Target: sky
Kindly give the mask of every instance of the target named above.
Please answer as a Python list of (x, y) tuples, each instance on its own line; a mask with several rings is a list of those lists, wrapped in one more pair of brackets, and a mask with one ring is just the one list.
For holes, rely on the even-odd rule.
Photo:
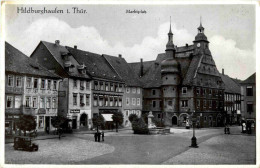
[[(193, 44), (201, 18), (205, 33), (210, 43), (209, 46), (214, 60), (219, 71), (224, 68), (227, 75), (234, 78), (245, 79), (255, 72), (256, 59), (255, 50), (255, 5), (29, 5), (18, 5), (10, 4), (6, 6), (5, 21), (6, 41), (24, 53), (29, 56), (41, 41), (55, 42), (55, 40), (60, 40), (60, 45), (71, 46), (77, 45), (79, 50), (80, 49), (100, 54), (107, 54), (117, 56), (121, 53), (127, 62), (139, 62), (141, 57), (145, 61), (155, 60), (158, 54), (165, 52), (170, 23), (170, 16), (172, 28), (174, 45), (183, 46), (187, 43), (189, 45)], [(64, 10), (64, 14), (40, 14), (18, 13), (16, 9), (22, 7), (37, 9), (55, 9)], [(88, 13), (73, 13), (72, 7), (77, 7), (86, 11)], [(127, 10), (145, 11), (145, 13), (126, 13)], [(71, 12), (67, 13), (67, 9)]]

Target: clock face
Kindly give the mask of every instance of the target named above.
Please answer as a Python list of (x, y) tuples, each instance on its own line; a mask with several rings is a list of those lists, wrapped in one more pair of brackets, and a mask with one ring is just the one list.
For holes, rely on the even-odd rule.
[(200, 43), (199, 44), (198, 42), (197, 47), (200, 47)]

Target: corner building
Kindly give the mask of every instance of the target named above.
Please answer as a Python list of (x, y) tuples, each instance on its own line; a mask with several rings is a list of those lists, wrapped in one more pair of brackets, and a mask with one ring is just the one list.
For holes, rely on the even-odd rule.
[(143, 84), (143, 112), (147, 112), (152, 111), (156, 119), (164, 121), (165, 125), (174, 126), (185, 126), (187, 121), (191, 120), (191, 115), (195, 115), (197, 118), (197, 123), (202, 127), (222, 126), (225, 118), (224, 109), (224, 84), (218, 71), (210, 51), (209, 48), (209, 42), (205, 34), (202, 24), (198, 28), (198, 34), (196, 35), (192, 45), (185, 44), (187, 45), (180, 47), (175, 46), (173, 42), (173, 34), (170, 27), (165, 53), (159, 54), (155, 61), (151, 61), (136, 63), (130, 63), (135, 72), (139, 76)]

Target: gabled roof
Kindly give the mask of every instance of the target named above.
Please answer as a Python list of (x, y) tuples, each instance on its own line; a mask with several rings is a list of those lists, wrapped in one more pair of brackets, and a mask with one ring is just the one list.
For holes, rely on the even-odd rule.
[[(41, 41), (43, 44), (48, 50), (56, 60), (61, 66), (62, 67), (64, 72), (65, 72), (64, 61), (62, 57), (62, 55), (70, 54), (66, 47), (59, 44), (56, 44), (44, 41)], [(76, 61), (73, 57), (70, 57), (70, 62), (71, 60), (72, 65), (74, 65), (74, 67), (71, 72), (66, 71), (67, 74), (72, 77), (85, 78), (89, 78), (91, 77), (87, 74), (85, 74), (79, 73), (79, 72), (77, 68), (80, 64), (80, 63)]]
[(256, 73), (255, 73), (250, 76), (245, 80), (240, 83), (243, 84), (256, 84)]
[(8, 72), (12, 72), (20, 74), (29, 75), (39, 76), (43, 77), (56, 78), (61, 78), (61, 77), (49, 71), (45, 68), (40, 65), (17, 49), (11, 45), (7, 42), (5, 42), (5, 71)]
[(221, 76), (223, 83), (224, 81), (225, 87), (225, 92), (230, 93), (234, 93), (238, 94), (242, 93), (240, 91), (240, 87), (238, 83), (237, 83), (231, 78), (227, 75), (220, 74), (222, 75), (219, 76)]
[(107, 62), (104, 57), (98, 54), (93, 53), (77, 49), (66, 46), (66, 48), (79, 63), (83, 63), (86, 65), (86, 69), (88, 74), (93, 77), (104, 79), (119, 81), (123, 81), (122, 80), (109, 64)]
[(126, 84), (128, 86), (132, 86), (141, 87), (142, 85), (142, 84), (138, 78), (138, 76), (137, 75), (132, 73), (133, 72), (132, 68), (128, 65), (124, 58), (116, 57), (115, 56), (103, 55), (103, 56), (117, 73), (123, 80)]

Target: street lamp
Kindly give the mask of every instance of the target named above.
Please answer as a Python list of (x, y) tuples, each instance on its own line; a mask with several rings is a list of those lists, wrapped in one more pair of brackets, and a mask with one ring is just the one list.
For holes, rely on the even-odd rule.
[(198, 148), (197, 142), (197, 138), (195, 136), (195, 129), (196, 119), (197, 121), (195, 114), (195, 110), (192, 115), (193, 130), (193, 137), (191, 139), (191, 146), (189, 147)]

